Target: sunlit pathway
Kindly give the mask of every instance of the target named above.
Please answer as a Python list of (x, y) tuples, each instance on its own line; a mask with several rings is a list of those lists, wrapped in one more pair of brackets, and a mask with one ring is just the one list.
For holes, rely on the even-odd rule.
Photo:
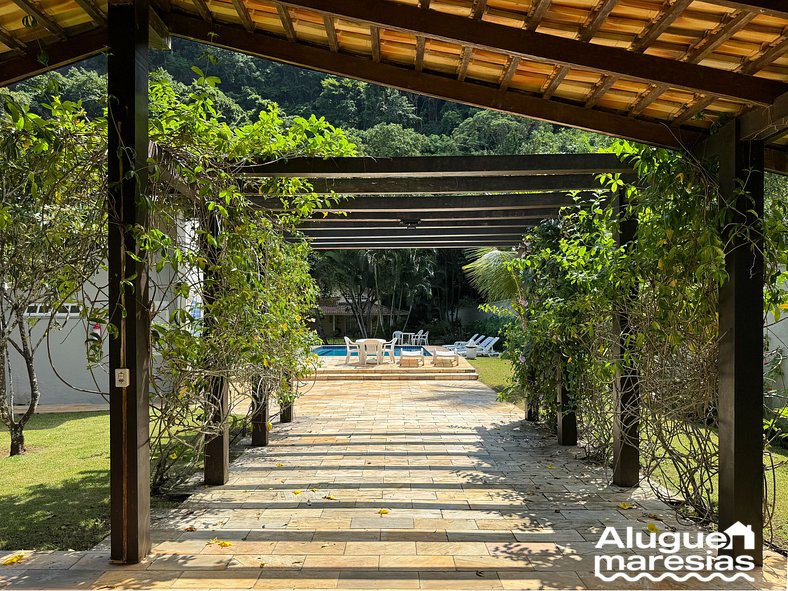
[[(106, 552), (41, 554), (13, 567), (0, 567), (0, 580), (14, 588), (204, 588), (339, 589), (362, 588), (431, 589), (644, 588), (644, 584), (605, 583), (594, 577), (593, 547), (604, 525), (687, 529), (678, 523), (671, 510), (643, 490), (629, 491), (610, 486), (605, 472), (580, 460), (580, 449), (558, 447), (553, 436), (522, 421), (522, 411), (511, 405), (498, 403), (493, 392), (478, 382), (369, 381), (365, 382), (319, 382), (297, 405), (296, 423), (276, 426), (271, 447), (248, 450), (232, 467), (229, 484), (200, 491), (181, 507), (157, 518), (153, 555), (143, 564), (131, 567), (109, 567)], [(771, 553), (765, 575), (753, 585), (737, 583), (734, 588), (785, 588), (784, 559)], [(686, 584), (687, 588), (721, 588), (720, 582)], [(665, 582), (661, 588), (682, 588), (677, 583)], [(637, 507), (620, 509), (624, 500)]]

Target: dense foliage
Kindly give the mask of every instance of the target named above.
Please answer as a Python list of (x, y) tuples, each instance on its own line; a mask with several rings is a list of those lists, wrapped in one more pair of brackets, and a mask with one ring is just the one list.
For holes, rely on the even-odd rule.
[[(556, 389), (559, 378), (569, 385), (588, 457), (610, 466), (612, 459), (612, 424), (617, 372), (639, 371), (641, 394), (641, 454), (643, 473), (660, 496), (675, 497), (684, 513), (705, 522), (715, 520), (718, 465), (717, 418), (718, 388), (717, 354), (718, 346), (717, 307), (719, 286), (726, 278), (724, 253), (731, 235), (718, 230), (724, 226), (735, 234), (743, 230), (732, 223), (729, 205), (720, 205), (718, 186), (702, 166), (685, 156), (659, 149), (636, 147), (619, 141), (615, 152), (634, 165), (640, 178), (637, 185), (626, 186), (615, 176), (607, 176), (595, 198), (562, 211), (559, 220), (544, 223), (527, 234), (522, 249), (516, 253), (484, 253), (468, 269), (477, 286), (495, 298), (510, 296), (514, 321), (508, 326), (508, 355), (514, 362), (515, 378), (504, 396), (527, 401), (528, 408), (552, 419), (556, 412)], [(788, 197), (785, 183), (770, 179), (765, 220), (766, 311), (777, 315), (788, 299), (785, 209)], [(623, 219), (637, 220), (637, 240), (625, 246), (616, 241), (622, 221), (612, 205), (623, 196), (628, 200)], [(627, 313), (630, 323), (628, 332), (617, 321), (617, 312)], [(622, 355), (618, 345), (622, 338), (628, 346)]]

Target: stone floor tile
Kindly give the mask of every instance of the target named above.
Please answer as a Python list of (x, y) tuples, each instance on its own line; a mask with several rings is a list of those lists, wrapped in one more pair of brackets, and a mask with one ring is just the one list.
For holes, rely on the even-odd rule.
[(345, 553), (346, 542), (314, 541), (310, 542), (290, 541), (277, 542), (273, 550), (272, 554), (303, 554), (307, 555), (314, 554), (324, 554), (341, 555)]
[(416, 550), (419, 555), (450, 555), (454, 556), (463, 555), (479, 555), (488, 554), (487, 546), (485, 542), (416, 542)]
[(109, 588), (139, 590), (154, 589), (172, 589), (182, 573), (182, 571), (147, 571), (143, 573), (117, 570), (104, 572), (95, 582), (95, 586), (99, 588)]
[(417, 542), (409, 541), (380, 541), (376, 542), (347, 542), (345, 553), (350, 556), (371, 555), (412, 555), (416, 554), (416, 550)]
[(379, 565), (379, 556), (375, 555), (345, 555), (341, 556), (331, 555), (308, 555), (304, 564), (304, 568), (309, 569), (377, 569)]
[(298, 571), (269, 571), (261, 572), (253, 588), (258, 589), (336, 589), (341, 570), (316, 570), (306, 569)]
[(291, 555), (283, 554), (279, 555), (271, 554), (264, 554), (262, 555), (234, 555), (228, 565), (228, 569), (245, 568), (259, 568), (265, 570), (300, 570), (304, 565), (306, 559), (306, 555)]
[(580, 590), (588, 588), (575, 571), (532, 572), (522, 572), (504, 571), (498, 573), (503, 589), (520, 591), (525, 590), (539, 589), (548, 590)]
[(178, 589), (250, 589), (254, 587), (258, 579), (262, 574), (262, 569), (258, 568), (256, 569), (235, 569), (217, 572), (209, 571), (187, 570), (176, 581), (174, 587)]
[(384, 570), (374, 571), (341, 571), (338, 587), (342, 589), (420, 589), (419, 577), (417, 572), (409, 572), (405, 570), (398, 570), (388, 571)]
[(444, 572), (428, 571), (419, 573), (420, 585), (421, 589), (443, 589), (454, 590), (461, 589), (465, 590), (480, 589), (484, 590), (493, 589), (501, 589), (503, 588), (497, 572), (493, 571), (483, 571), (479, 570), (474, 572), (466, 572), (462, 571), (452, 572)]

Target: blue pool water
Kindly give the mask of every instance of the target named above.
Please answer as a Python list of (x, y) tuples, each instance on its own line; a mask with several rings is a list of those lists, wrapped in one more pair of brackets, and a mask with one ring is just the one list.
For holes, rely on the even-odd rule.
[[(319, 356), (324, 357), (344, 357), (346, 354), (346, 347), (343, 345), (321, 345), (323, 346), (314, 347), (311, 351)], [(400, 350), (411, 350), (416, 351), (422, 348), (424, 356), (431, 356), (429, 351), (420, 346), (396, 345), (395, 348), (395, 356), (400, 355)], [(353, 353), (353, 355), (357, 355), (357, 353)]]

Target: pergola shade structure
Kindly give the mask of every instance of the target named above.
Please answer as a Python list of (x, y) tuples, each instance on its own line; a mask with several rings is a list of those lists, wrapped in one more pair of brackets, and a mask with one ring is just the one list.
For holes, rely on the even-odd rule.
[[(112, 511), (112, 559), (138, 563), (149, 550), (148, 415), (149, 326), (144, 307), (147, 290), (145, 270), (136, 267), (134, 235), (127, 228), (146, 224), (144, 175), (121, 175), (117, 171), (146, 168), (148, 47), (165, 47), (173, 35), (265, 58), (444, 99), (562, 124), (669, 148), (685, 148), (716, 162), (721, 198), (736, 205), (736, 220), (746, 231), (726, 236), (728, 281), (720, 288), (719, 415), (720, 465), (719, 512), (721, 530), (739, 521), (754, 529), (755, 550), (735, 544), (731, 552), (762, 560), (763, 477), (762, 446), (762, 358), (763, 260), (761, 247), (751, 248), (741, 237), (761, 235), (764, 169), (788, 173), (788, 4), (783, 0), (389, 0), (0, 0), (0, 86), (109, 50), (109, 270), (112, 304), (126, 302), (126, 315), (113, 314), (109, 374), (128, 369), (131, 381), (110, 384)], [(392, 170), (354, 176), (297, 169), (298, 163), (281, 167), (281, 173), (311, 175), (320, 191), (340, 190), (359, 195), (343, 222), (314, 219), (303, 226), (318, 247), (346, 248), (395, 247), (415, 228), (407, 246), (512, 244), (506, 222), (529, 224), (554, 214), (571, 175), (574, 189), (593, 190), (593, 171), (577, 170), (572, 175), (502, 167), (507, 174), (489, 175), (478, 169), (418, 172), (388, 184)], [(637, 371), (619, 377), (614, 428), (617, 485), (632, 485), (639, 480)], [(211, 484), (226, 479), (228, 437), (220, 436), (205, 459)], [(572, 444), (571, 407), (559, 411), (561, 443)], [(510, 199), (506, 208), (470, 206), (472, 199)], [(637, 235), (634, 220), (627, 221), (619, 238), (624, 247)], [(333, 224), (344, 224), (356, 237), (329, 235)], [(628, 319), (618, 313), (617, 324), (626, 336)], [(562, 403), (571, 395), (561, 386), (556, 394)], [(134, 277), (123, 282), (123, 269), (135, 269)], [(457, 232), (466, 221), (477, 233)], [(497, 228), (503, 233), (481, 233), (484, 228)], [(135, 151), (112, 148), (135, 145)]]
[[(165, 47), (169, 35), (193, 39), (284, 62), (457, 101), (671, 147), (692, 146), (703, 139), (716, 122), (743, 115), (747, 137), (762, 139), (779, 152), (767, 154), (766, 167), (786, 169), (783, 152), (788, 141), (780, 132), (786, 116), (785, 94), (788, 75), (788, 7), (780, 0), (688, 0), (631, 2), (624, 0), (458, 0), (394, 0), (371, 2), (344, 0), (294, 0), (283, 2), (240, 0), (153, 0), (149, 22), (152, 44)], [(6, 0), (0, 19), (0, 83), (7, 84), (103, 51), (108, 48), (107, 0), (76, 0), (69, 4), (56, 0)], [(24, 26), (24, 17), (33, 17), (34, 26)], [(39, 43), (48, 58), (41, 64)]]
[[(329, 249), (346, 247), (393, 248), (458, 248), (476, 246), (515, 246), (520, 242), (527, 227), (557, 216), (560, 208), (592, 197), (592, 189), (602, 189), (599, 174), (612, 173), (630, 179), (634, 171), (612, 154), (551, 154), (545, 155), (511, 156), (376, 158), (301, 158), (242, 168), (239, 174), (241, 179), (295, 177), (308, 178), (317, 193), (337, 192), (351, 197), (319, 211), (300, 228), (315, 249)], [(282, 210), (286, 205), (276, 197), (252, 196), (253, 203), (272, 211)]]

